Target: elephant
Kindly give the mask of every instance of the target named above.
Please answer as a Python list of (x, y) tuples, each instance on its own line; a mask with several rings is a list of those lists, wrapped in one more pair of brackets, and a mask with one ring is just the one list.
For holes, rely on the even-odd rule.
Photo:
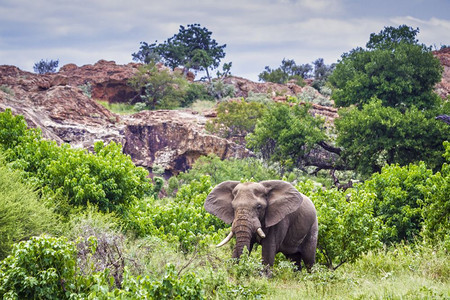
[(262, 245), (262, 261), (264, 265), (273, 266), (276, 253), (280, 252), (293, 261), (301, 272), (301, 260), (309, 271), (315, 262), (316, 251), (318, 236), (318, 221), (314, 205), (308, 197), (302, 194), (290, 183), (280, 180), (269, 180), (259, 182), (253, 182), (225, 181), (216, 186), (208, 195), (204, 204), (205, 210), (227, 223), (232, 225), (230, 234), (216, 247), (221, 247), (230, 241), (232, 237), (236, 236), (236, 243), (231, 257), (239, 259), (245, 246), (250, 253), (256, 242)]

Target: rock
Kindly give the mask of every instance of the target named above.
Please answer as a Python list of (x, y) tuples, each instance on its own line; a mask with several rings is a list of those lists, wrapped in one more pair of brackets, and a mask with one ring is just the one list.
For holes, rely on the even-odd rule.
[(440, 61), (444, 69), (442, 77), (442, 80), (436, 85), (435, 90), (443, 99), (446, 99), (450, 94), (450, 48), (444, 48), (438, 51), (434, 51), (433, 53)]
[(155, 164), (159, 165), (172, 174), (187, 170), (198, 157), (212, 153), (223, 159), (234, 157), (239, 158), (250, 156), (252, 154), (245, 147), (238, 145), (220, 137), (208, 134), (204, 130), (204, 125), (206, 122), (206, 117), (188, 112), (169, 110), (160, 110), (158, 111), (148, 111), (137, 113), (126, 118), (126, 120), (124, 152), (130, 154), (138, 165), (144, 166), (150, 169)]
[[(191, 167), (193, 162), (201, 155), (215, 154), (222, 158), (236, 157), (240, 158), (252, 155), (250, 151), (228, 140), (215, 136), (207, 134), (204, 129), (207, 118), (200, 114), (188, 111), (147, 111), (128, 116), (122, 116), (112, 113), (94, 100), (85, 95), (76, 83), (84, 82), (80, 73), (71, 79), (68, 72), (80, 72), (78, 67), (71, 65), (65, 65), (61, 73), (41, 75), (25, 72), (13, 66), (0, 66), (0, 111), (10, 108), (14, 114), (20, 114), (24, 116), (29, 126), (42, 128), (44, 138), (55, 140), (59, 144), (68, 143), (75, 147), (84, 147), (92, 150), (94, 142), (101, 140), (106, 142), (113, 141), (122, 143), (124, 153), (129, 154), (135, 163), (150, 170), (156, 164), (165, 167), (168, 174), (175, 174)], [(107, 79), (96, 79), (95, 71), (102, 65), (108, 70), (112, 71), (117, 66), (111, 62), (101, 61), (93, 66), (83, 66), (86, 76), (95, 82), (109, 86)], [(110, 74), (113, 82), (126, 82), (117, 77), (117, 74)], [(124, 71), (123, 76), (130, 76)]]

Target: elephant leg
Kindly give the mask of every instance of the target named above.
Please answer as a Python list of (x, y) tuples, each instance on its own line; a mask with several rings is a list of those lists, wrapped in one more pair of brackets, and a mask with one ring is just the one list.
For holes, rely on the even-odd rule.
[(302, 259), (303, 258), (301, 253), (297, 252), (298, 253), (289, 254), (285, 254), (286, 257), (294, 262), (296, 266), (298, 271), (301, 271), (302, 269), (301, 263)]
[(310, 232), (309, 233), (305, 238), (301, 246), (301, 249), (302, 259), (305, 264), (305, 265), (309, 272), (315, 262), (316, 250), (317, 246), (318, 234), (318, 228), (317, 221), (316, 221), (311, 228)]

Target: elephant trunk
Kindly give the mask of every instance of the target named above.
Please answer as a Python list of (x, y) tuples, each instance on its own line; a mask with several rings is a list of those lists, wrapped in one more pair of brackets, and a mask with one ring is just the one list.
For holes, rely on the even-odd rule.
[(234, 248), (232, 258), (239, 258), (242, 254), (245, 245), (249, 251), (250, 250), (250, 246), (253, 233), (253, 225), (249, 222), (247, 218), (236, 218), (233, 227), (233, 231), (236, 238), (236, 244)]

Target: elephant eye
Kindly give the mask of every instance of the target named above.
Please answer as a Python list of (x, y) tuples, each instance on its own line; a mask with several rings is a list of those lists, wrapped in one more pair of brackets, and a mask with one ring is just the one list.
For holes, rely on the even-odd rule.
[(257, 209), (261, 209), (262, 207), (261, 203), (260, 205), (259, 203), (257, 206)]

